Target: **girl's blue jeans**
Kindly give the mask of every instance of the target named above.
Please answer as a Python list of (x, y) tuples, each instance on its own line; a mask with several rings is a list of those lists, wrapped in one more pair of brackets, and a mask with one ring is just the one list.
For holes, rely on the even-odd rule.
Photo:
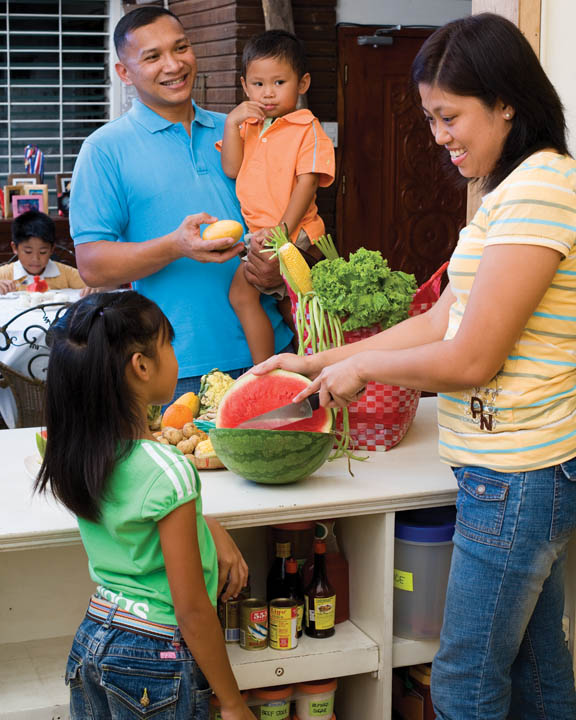
[(437, 720), (576, 720), (576, 706), (572, 661), (562, 629), (564, 605), (564, 573), (567, 544), (576, 525), (576, 458), (557, 466), (528, 472), (503, 473), (476, 467), (454, 468), (459, 487), (454, 547), (440, 647), (432, 667), (432, 697)]
[(66, 682), (70, 688), (70, 720), (142, 720), (146, 718), (157, 720), (209, 720), (209, 699), (212, 692), (185, 643), (158, 639), (100, 624), (86, 617), (75, 635), (66, 670)]

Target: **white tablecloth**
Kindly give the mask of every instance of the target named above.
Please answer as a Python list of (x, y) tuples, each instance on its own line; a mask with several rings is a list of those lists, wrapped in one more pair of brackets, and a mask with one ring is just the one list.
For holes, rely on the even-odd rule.
[[(37, 299), (44, 303), (59, 303), (44, 310), (38, 308), (19, 317), (8, 328), (12, 344), (5, 350), (0, 350), (0, 361), (6, 365), (25, 375), (44, 379), (47, 365), (47, 357), (41, 356), (49, 351), (45, 346), (45, 334), (41, 329), (28, 331), (27, 338), (37, 337), (39, 347), (33, 348), (25, 341), (24, 332), (32, 325), (37, 325), (47, 330), (63, 303), (74, 302), (80, 297), (81, 290), (66, 289), (49, 291)], [(0, 295), (0, 326), (4, 326), (10, 319), (32, 306), (26, 302), (30, 300), (29, 293), (23, 291)], [(0, 414), (9, 428), (14, 428), (16, 420), (16, 405), (11, 390), (0, 388)], [(0, 334), (0, 349), (5, 343), (5, 339)], [(37, 358), (30, 364), (30, 360)]]

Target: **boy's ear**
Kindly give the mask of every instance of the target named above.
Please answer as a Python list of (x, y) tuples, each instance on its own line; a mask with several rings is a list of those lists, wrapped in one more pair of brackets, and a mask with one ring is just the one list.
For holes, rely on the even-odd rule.
[(241, 83), (243, 90), (247, 97), (248, 97), (248, 93), (245, 79), (242, 75), (240, 79), (241, 81)]
[(300, 79), (298, 89), (299, 94), (303, 95), (307, 92), (310, 86), (311, 82), (311, 77), (309, 73), (305, 73)]
[(12, 240), (10, 244), (13, 253), (16, 254), (17, 254), (17, 247), (16, 245)]

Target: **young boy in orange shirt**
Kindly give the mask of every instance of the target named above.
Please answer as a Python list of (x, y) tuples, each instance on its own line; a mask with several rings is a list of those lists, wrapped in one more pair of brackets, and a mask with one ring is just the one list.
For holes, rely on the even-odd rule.
[[(334, 179), (335, 163), (332, 143), (313, 114), (307, 109), (296, 110), (299, 96), (306, 93), (310, 85), (303, 46), (293, 34), (280, 30), (271, 30), (250, 39), (244, 49), (241, 83), (248, 98), (227, 115), (221, 149), (223, 170), (230, 178), (236, 178), (236, 191), (246, 223), (252, 237), (267, 237), (271, 229), (279, 225), (286, 225), (291, 239), (300, 249), (306, 250), (326, 231), (315, 202), (317, 188), (329, 186)], [(254, 363), (259, 363), (274, 353), (274, 338), (272, 328), (260, 302), (260, 292), (275, 295), (280, 301), (280, 308), (289, 314), (289, 301), (284, 284), (271, 291), (251, 285), (246, 278), (242, 263), (233, 279), (229, 295), (230, 301), (242, 324)]]

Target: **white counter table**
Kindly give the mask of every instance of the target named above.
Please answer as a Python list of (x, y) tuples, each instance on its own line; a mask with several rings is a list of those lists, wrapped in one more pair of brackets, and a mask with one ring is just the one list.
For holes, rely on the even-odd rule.
[[(339, 676), (337, 720), (382, 720), (391, 717), (391, 668), (431, 660), (437, 643), (409, 641), (392, 637), (394, 529), (395, 511), (455, 503), (456, 484), (450, 469), (438, 460), (436, 442), (435, 399), (422, 399), (415, 421), (403, 441), (387, 453), (369, 453), (368, 461), (351, 463), (355, 477), (349, 475), (346, 460), (327, 463), (308, 480), (295, 485), (269, 486), (252, 484), (225, 470), (202, 473), (204, 510), (230, 529), (250, 564), (253, 592), (262, 593), (266, 569), (265, 525), (274, 523), (338, 517), (338, 535), (350, 565), (350, 621), (337, 626), (337, 633), (328, 640), (303, 639), (296, 650), (247, 652), (233, 645), (229, 653), (241, 688), (257, 687)], [(0, 709), (0, 720), (53, 720), (67, 718), (67, 690), (63, 683), (64, 663), (74, 631), (83, 614), (93, 586), (88, 576), (86, 560), (74, 518), (50, 499), (30, 496), (32, 483), (24, 461), (35, 453), (34, 429), (0, 431), (0, 552)]]

